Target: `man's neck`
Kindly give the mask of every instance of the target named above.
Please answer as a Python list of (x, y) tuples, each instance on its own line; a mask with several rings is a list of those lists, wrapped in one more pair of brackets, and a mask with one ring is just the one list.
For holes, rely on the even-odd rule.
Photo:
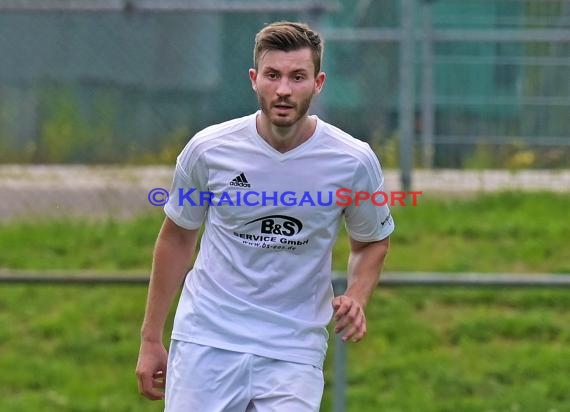
[(256, 124), (257, 130), (260, 135), (268, 144), (281, 153), (285, 153), (297, 147), (306, 141), (313, 135), (316, 128), (316, 119), (310, 117), (306, 115), (297, 121), (294, 125), (287, 127), (279, 127), (272, 124), (264, 113), (260, 113), (256, 119)]

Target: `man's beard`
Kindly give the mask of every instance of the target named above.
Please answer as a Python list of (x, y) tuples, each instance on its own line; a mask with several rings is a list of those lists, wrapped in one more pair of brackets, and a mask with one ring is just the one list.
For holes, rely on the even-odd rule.
[(302, 100), (297, 104), (293, 104), (286, 100), (281, 100), (274, 103), (275, 104), (283, 104), (294, 105), (290, 110), (291, 110), (293, 117), (279, 117), (281, 116), (271, 117), (272, 104), (263, 99), (259, 93), (257, 93), (257, 98), (262, 111), (269, 119), (274, 126), (281, 127), (290, 127), (306, 115), (310, 106), (312, 99), (312, 95), (306, 99)]

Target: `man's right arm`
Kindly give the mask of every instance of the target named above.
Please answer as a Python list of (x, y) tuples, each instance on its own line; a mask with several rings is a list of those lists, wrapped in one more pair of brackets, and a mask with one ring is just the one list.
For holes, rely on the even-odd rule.
[(167, 353), (163, 344), (163, 336), (165, 323), (173, 300), (183, 281), (195, 252), (199, 230), (187, 230), (177, 225), (167, 217), (164, 222), (155, 245), (152, 270), (150, 280), (145, 315), (141, 331), (141, 344), (136, 371), (138, 380), (139, 390), (147, 398), (155, 400), (163, 398), (163, 393), (159, 388), (163, 387), (166, 371)]

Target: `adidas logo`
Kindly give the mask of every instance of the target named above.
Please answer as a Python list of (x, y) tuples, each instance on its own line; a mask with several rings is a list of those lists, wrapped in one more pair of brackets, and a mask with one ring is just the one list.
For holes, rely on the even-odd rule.
[(242, 171), (242, 173), (234, 178), (229, 184), (231, 186), (250, 188), (251, 186), (247, 180), (244, 173)]

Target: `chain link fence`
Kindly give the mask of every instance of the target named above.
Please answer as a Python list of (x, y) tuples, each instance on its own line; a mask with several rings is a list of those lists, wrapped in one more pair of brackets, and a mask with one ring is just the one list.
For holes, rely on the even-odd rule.
[(560, 168), (570, 166), (570, 125), (566, 118), (570, 110), (570, 3), (562, 1), (525, 1), (505, 0), (488, 2), (467, 1), (461, 2), (434, 2), (424, 8), (424, 55), (423, 63), (431, 64), (433, 71), (433, 90), (424, 80), (424, 111), (428, 115), (432, 105), (435, 122), (432, 131), (422, 128), (424, 144), (428, 144), (433, 131), (434, 159), (424, 158), (424, 164), (448, 167), (511, 167)]
[[(41, 164), (118, 165), (118, 169), (77, 166), (66, 170), (38, 167), (5, 166), (0, 174), (1, 208), (22, 210), (22, 187), (13, 182), (33, 175), (31, 190), (47, 190), (53, 176), (74, 176), (78, 169), (89, 170), (81, 187), (62, 178), (52, 185), (94, 204), (93, 198), (123, 198), (97, 183), (108, 178), (112, 187), (126, 175), (152, 176), (159, 169), (139, 168), (125, 172), (125, 166), (171, 165), (188, 138), (205, 126), (253, 112), (258, 106), (246, 75), (251, 66), (254, 34), (268, 22), (285, 19), (306, 21), (322, 32), (326, 40), (324, 67), (328, 77), (324, 92), (316, 100), (313, 111), (357, 137), (370, 143), (377, 151), (394, 190), (399, 187), (398, 172), (404, 176), (403, 186), (429, 190), (433, 178), (441, 189), (460, 190), (485, 189), (490, 169), (505, 169), (510, 178), (494, 177), (511, 188), (536, 188), (535, 182), (548, 179), (542, 188), (566, 191), (570, 186), (564, 170), (570, 168), (570, 0), (355, 0), (244, 1), (144, 0), (2, 0), (0, 6), (0, 164)], [(473, 180), (446, 169), (476, 170)], [(556, 169), (560, 171), (509, 174), (520, 169)], [(156, 184), (146, 180), (139, 197)], [(91, 179), (96, 170), (103, 170), (106, 177)], [(38, 177), (39, 169), (52, 178)], [(157, 184), (169, 179), (169, 172)]]

